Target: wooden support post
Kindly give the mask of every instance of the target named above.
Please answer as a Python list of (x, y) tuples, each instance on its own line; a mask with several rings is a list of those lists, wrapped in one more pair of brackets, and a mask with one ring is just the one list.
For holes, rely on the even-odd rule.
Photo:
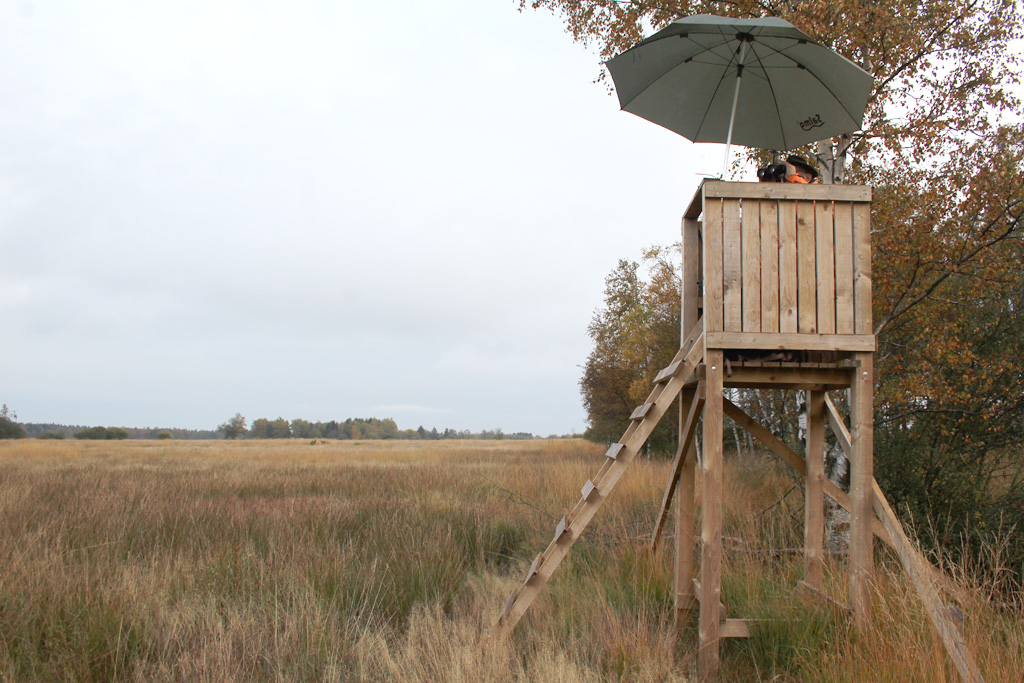
[(821, 590), (823, 583), (822, 553), (824, 542), (824, 500), (823, 493), (824, 471), (824, 438), (825, 418), (824, 391), (809, 391), (807, 399), (807, 428), (805, 458), (806, 464), (804, 518), (804, 582), (816, 589)]
[(724, 371), (722, 350), (707, 349), (705, 353), (706, 383), (706, 397), (703, 420), (702, 521), (702, 545), (700, 579), (699, 654), (699, 667), (704, 676), (716, 672), (719, 667), (720, 616), (719, 612), (722, 556), (722, 511), (723, 409)]
[[(675, 501), (675, 527), (674, 625), (677, 631), (687, 620), (696, 603), (693, 586), (696, 540), (695, 527), (696, 445), (693, 440), (684, 454)], [(685, 338), (699, 319), (699, 301), (701, 297), (701, 257), (700, 223), (694, 218), (683, 218), (682, 233), (681, 337)], [(685, 423), (689, 410), (689, 401), (695, 400), (695, 391), (685, 389), (680, 402), (679, 429), (680, 440), (684, 437)]]
[[(677, 630), (686, 622), (691, 611), (696, 603), (692, 583), (694, 576), (694, 559), (696, 543), (695, 523), (695, 485), (696, 465), (695, 444), (692, 440), (686, 447), (675, 496), (675, 533), (674, 625)], [(695, 389), (684, 389), (682, 407), (684, 413), (688, 413), (689, 405), (696, 400)]]
[(872, 530), (873, 510), (873, 353), (862, 352), (854, 354), (856, 360), (860, 363), (854, 372), (851, 388), (851, 479), (850, 490), (851, 512), (850, 539), (850, 602), (857, 624), (864, 628), (869, 627), (871, 613), (871, 581), (874, 563)]

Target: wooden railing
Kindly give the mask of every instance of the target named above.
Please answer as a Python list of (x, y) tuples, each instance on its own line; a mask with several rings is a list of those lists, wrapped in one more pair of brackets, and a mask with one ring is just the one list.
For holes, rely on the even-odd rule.
[(871, 351), (875, 350), (871, 316), (870, 187), (842, 185), (809, 185), (766, 183), (739, 183), (709, 180), (703, 183), (685, 216), (692, 225), (702, 215), (700, 272), (703, 285), (703, 310), (708, 348), (738, 348)]

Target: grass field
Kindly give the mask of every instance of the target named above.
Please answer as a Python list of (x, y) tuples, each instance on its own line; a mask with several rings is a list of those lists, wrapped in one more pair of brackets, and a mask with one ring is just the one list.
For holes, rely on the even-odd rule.
[[(692, 627), (677, 642), (670, 627), (672, 571), (669, 553), (645, 548), (667, 472), (666, 462), (636, 462), (514, 634), (486, 637), (500, 606), (597, 468), (604, 448), (582, 441), (343, 442), (273, 441), (205, 442), (100, 442), (23, 440), (0, 442), (0, 675), (4, 681), (697, 681)], [(784, 550), (801, 545), (801, 498), (770, 460), (750, 459), (726, 467), (724, 599), (731, 616), (765, 619), (748, 640), (727, 642), (723, 649), (723, 681), (953, 681), (943, 650), (892, 557), (879, 552), (874, 631), (858, 634), (842, 613), (793, 591), (802, 569), (800, 557)], [(987, 604), (985, 586), (969, 586), (962, 603), (968, 640), (988, 681), (1024, 681), (1024, 621), (1018, 608)], [(827, 588), (842, 601), (845, 579), (842, 556), (828, 564)]]

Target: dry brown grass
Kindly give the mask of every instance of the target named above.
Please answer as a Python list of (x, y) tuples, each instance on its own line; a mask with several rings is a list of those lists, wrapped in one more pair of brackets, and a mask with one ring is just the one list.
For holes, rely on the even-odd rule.
[[(633, 466), (515, 634), (490, 633), (498, 609), (600, 463), (603, 448), (582, 441), (330, 442), (287, 441), (237, 442), (99, 442), (26, 440), (0, 443), (0, 676), (7, 681), (179, 680), (184, 681), (692, 681), (693, 632), (676, 641), (670, 627), (672, 569), (666, 552), (650, 553), (645, 546), (667, 472), (665, 462), (639, 461)], [(878, 580), (876, 630), (856, 635), (838, 614), (794, 594), (800, 559), (771, 549), (800, 545), (800, 496), (783, 497), (789, 479), (768, 461), (730, 465), (726, 493), (726, 535), (735, 539), (727, 556), (723, 595), (732, 616), (771, 617), (750, 642), (731, 641), (723, 648), (726, 680), (949, 680), (944, 655), (904, 580), (883, 557)], [(965, 604), (969, 639), (990, 682), (1024, 680), (1024, 629), (1018, 612), (995, 609), (980, 599)], [(840, 558), (829, 573), (830, 589), (841, 599), (844, 582)]]

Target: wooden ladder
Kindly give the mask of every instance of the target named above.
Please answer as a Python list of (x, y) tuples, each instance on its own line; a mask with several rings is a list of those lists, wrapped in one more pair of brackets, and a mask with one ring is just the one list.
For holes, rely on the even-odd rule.
[(630, 417), (631, 423), (619, 441), (608, 448), (605, 460), (596, 476), (586, 482), (581, 491), (581, 498), (570, 513), (557, 524), (553, 540), (534, 560), (523, 583), (507, 598), (498, 620), (498, 625), (511, 629), (518, 623), (620, 479), (626, 469), (640, 451), (690, 376), (704, 357), (703, 320), (699, 320), (671, 363), (658, 373), (654, 381), (655, 386), (645, 402), (634, 410)]

